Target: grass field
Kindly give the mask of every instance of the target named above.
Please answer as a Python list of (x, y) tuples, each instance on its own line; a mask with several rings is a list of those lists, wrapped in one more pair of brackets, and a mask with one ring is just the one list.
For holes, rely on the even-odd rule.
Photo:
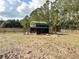
[(36, 34), (32, 35), (25, 35), (22, 33), (0, 33), (0, 59), (79, 59), (79, 33), (66, 33), (55, 35), (57, 34), (51, 35), (34, 35)]

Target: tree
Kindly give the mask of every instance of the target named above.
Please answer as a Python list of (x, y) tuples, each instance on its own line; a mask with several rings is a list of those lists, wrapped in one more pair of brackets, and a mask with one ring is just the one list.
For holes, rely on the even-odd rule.
[(0, 27), (3, 28), (22, 28), (22, 27), (20, 23), (18, 20), (6, 20), (8, 21), (4, 21), (1, 25)]
[(48, 0), (46, 0), (46, 4), (45, 2), (44, 5), (39, 8), (35, 9), (30, 15), (28, 18), (27, 16), (22, 20), (23, 26), (25, 26), (32, 21), (44, 21), (48, 22), (49, 26), (50, 27), (53, 29), (49, 30), (49, 32), (53, 32), (51, 31), (56, 32), (57, 28), (57, 26), (58, 26), (64, 29), (69, 29), (67, 28), (71, 29), (75, 28), (79, 28), (79, 7), (78, 9), (79, 5), (79, 0), (57, 0), (54, 2), (52, 2)]
[(23, 27), (26, 28), (29, 26), (29, 21), (30, 21), (28, 16), (25, 16), (24, 19), (23, 18), (20, 22)]

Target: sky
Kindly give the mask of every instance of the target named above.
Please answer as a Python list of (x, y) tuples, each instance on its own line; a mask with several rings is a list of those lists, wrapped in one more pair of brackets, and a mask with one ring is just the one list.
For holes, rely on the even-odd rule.
[[(19, 19), (23, 18), (27, 15), (28, 15), (34, 10), (37, 8), (41, 8), (39, 7), (42, 6), (45, 2), (47, 0), (0, 0), (0, 19), (3, 19), (1, 18), (6, 19), (15, 18), (15, 19), (19, 18)], [(55, 0), (51, 0), (53, 1)]]

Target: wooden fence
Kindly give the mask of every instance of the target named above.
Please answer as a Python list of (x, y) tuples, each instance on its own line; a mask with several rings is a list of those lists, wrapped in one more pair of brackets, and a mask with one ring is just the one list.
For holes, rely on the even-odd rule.
[[(8, 32), (26, 32), (27, 30), (28, 29), (18, 28), (0, 28), (0, 33), (3, 32), (1, 33)], [(69, 32), (73, 33), (74, 32), (78, 32), (79, 34), (79, 30), (69, 30), (61, 29), (61, 32)]]
[(0, 28), (0, 32), (24, 32), (24, 29), (22, 28)]

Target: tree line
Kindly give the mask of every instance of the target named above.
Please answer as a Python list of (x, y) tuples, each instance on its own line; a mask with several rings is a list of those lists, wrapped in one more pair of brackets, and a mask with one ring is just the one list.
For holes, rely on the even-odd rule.
[(11, 19), (9, 20), (5, 20), (7, 21), (1, 20), (0, 21), (0, 28), (23, 28), (23, 27), (20, 22), (19, 20), (14, 20), (16, 19), (12, 20)]
[[(25, 18), (21, 20), (21, 24), (25, 27), (27, 27), (30, 22), (33, 21), (44, 21), (49, 22), (50, 27), (52, 27), (52, 30), (55, 31), (57, 26), (61, 27), (61, 29), (79, 29), (79, 7), (78, 9), (79, 5), (79, 0), (57, 0), (53, 2), (51, 2), (48, 0), (47, 0), (45, 4), (44, 2), (44, 5), (39, 8), (35, 9), (30, 15), (31, 16), (26, 16)], [(48, 6), (51, 5), (50, 7)]]

